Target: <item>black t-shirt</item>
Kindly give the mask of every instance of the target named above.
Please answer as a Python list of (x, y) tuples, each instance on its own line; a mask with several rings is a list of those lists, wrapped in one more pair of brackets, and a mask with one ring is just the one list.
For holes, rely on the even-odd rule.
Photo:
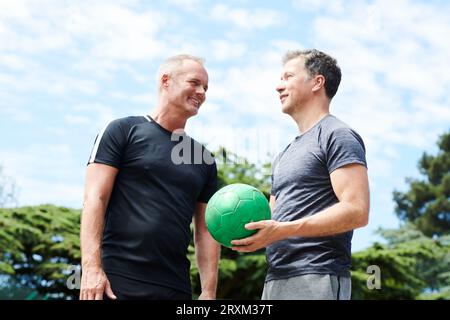
[[(217, 189), (217, 169), (212, 155), (200, 144), (186, 135), (173, 135), (147, 116), (136, 116), (114, 120), (103, 129), (97, 137), (88, 163), (102, 163), (119, 169), (106, 212), (102, 249), (103, 268), (107, 274), (114, 274), (145, 282), (174, 288), (181, 291), (191, 292), (189, 272), (190, 263), (187, 257), (187, 249), (190, 242), (190, 226), (195, 208), (196, 202), (207, 202)], [(174, 163), (173, 158), (180, 146), (180, 141), (189, 142), (191, 148), (179, 153), (184, 156), (189, 155), (193, 160), (195, 152), (202, 151), (201, 161), (185, 161), (179, 165)]]

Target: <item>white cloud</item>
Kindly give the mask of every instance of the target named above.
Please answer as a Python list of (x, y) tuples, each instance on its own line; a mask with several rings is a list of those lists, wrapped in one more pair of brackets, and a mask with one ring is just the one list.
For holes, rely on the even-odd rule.
[(2, 10), (0, 10), (0, 18), (2, 19), (6, 17), (13, 18), (18, 18), (25, 19), (30, 17), (30, 14), (25, 1), (6, 0), (2, 0), (1, 5)]
[[(3, 14), (0, 17), (3, 23), (0, 34), (0, 49), (30, 53), (60, 50), (70, 50), (81, 55), (85, 54), (86, 50), (96, 57), (124, 60), (130, 60), (151, 59), (160, 55), (164, 52), (165, 44), (156, 39), (157, 32), (161, 30), (164, 21), (158, 13), (149, 10), (143, 11), (134, 11), (126, 6), (107, 2), (79, 2), (69, 6), (51, 1), (35, 2), (31, 1), (18, 4), (14, 1), (7, 1), (6, 4), (9, 10), (2, 10)], [(4, 23), (15, 25), (14, 29), (5, 27)]]
[(68, 205), (81, 208), (82, 194), (81, 182), (84, 176), (84, 164), (77, 164), (70, 145), (62, 144), (35, 144), (20, 151), (8, 150), (4, 149), (0, 151), (0, 155), (4, 168), (5, 175), (12, 177), (19, 188), (19, 205), (25, 205), (49, 203)]
[(246, 43), (240, 42), (236, 43), (236, 41), (230, 40), (216, 40), (211, 43), (211, 50), (215, 59), (219, 61), (223, 61), (242, 57), (246, 53), (247, 47)]
[(69, 115), (71, 114), (64, 116), (65, 121), (70, 124), (81, 125), (87, 125), (91, 123), (91, 119), (85, 116), (73, 115)]
[(46, 182), (41, 180), (24, 177), (25, 178), (15, 179), (19, 188), (18, 199), (19, 205), (32, 205), (49, 204), (47, 203), (78, 209), (82, 207), (83, 199), (83, 188), (82, 184), (77, 184), (61, 182)]
[(152, 106), (156, 104), (156, 99), (157, 101), (156, 94), (151, 92), (150, 92), (147, 92), (140, 94), (130, 97), (130, 100), (136, 103), (143, 104), (150, 106)]
[(3, 115), (1, 116), (12, 122), (23, 123), (29, 123), (33, 122), (33, 115), (31, 111), (27, 110), (22, 107), (19, 107), (15, 105), (0, 105), (0, 111)]
[(67, 136), (67, 131), (65, 127), (57, 126), (49, 126), (45, 127), (45, 129), (48, 133), (54, 136), (63, 137)]
[(72, 23), (68, 26), (68, 30), (73, 32), (75, 36), (85, 36), (92, 41), (92, 54), (97, 57), (117, 59), (133, 60), (140, 59), (150, 59), (158, 56), (165, 50), (165, 44), (155, 39), (155, 35), (163, 27), (163, 20), (158, 13), (150, 11), (140, 12), (135, 12), (127, 8), (110, 4), (89, 4), (89, 6), (73, 7)]
[[(248, 50), (239, 64), (232, 65), (227, 68), (223, 69), (214, 68), (208, 69), (210, 76), (210, 89), (207, 94), (207, 103), (211, 102), (217, 105), (221, 106), (221, 111), (223, 115), (229, 115), (230, 122), (230, 126), (235, 126), (241, 124), (248, 125), (249, 119), (254, 120), (255, 124), (265, 125), (268, 120), (274, 125), (278, 124), (285, 123), (285, 117), (281, 112), (281, 107), (276, 90), (279, 80), (282, 67), (281, 59), (286, 50), (295, 48), (299, 43), (291, 41), (282, 41), (278, 40), (269, 43), (263, 53), (258, 50)], [(222, 121), (216, 118), (213, 113), (207, 121), (216, 122)]]
[(109, 80), (116, 75), (123, 66), (121, 63), (113, 59), (94, 57), (91, 55), (85, 55), (87, 56), (82, 56), (71, 64), (71, 68), (75, 71), (81, 74), (85, 75), (89, 75), (93, 78), (99, 79), (104, 81)]
[(248, 30), (264, 29), (273, 26), (281, 24), (283, 21), (283, 16), (277, 11), (265, 9), (257, 9), (251, 10), (247, 9), (233, 8), (223, 4), (216, 4), (211, 11), (211, 18), (216, 21), (220, 21), (233, 24), (237, 28)]
[(73, 111), (77, 112), (79, 116), (83, 116), (89, 118), (93, 124), (91, 128), (91, 132), (97, 132), (111, 121), (119, 117), (120, 116), (112, 107), (99, 103), (93, 102), (95, 103), (86, 103), (77, 105), (73, 107)]
[(17, 71), (22, 71), (26, 69), (28, 64), (30, 64), (30, 62), (19, 56), (11, 54), (1, 54), (0, 57), (0, 64), (2, 67)]
[(189, 11), (193, 11), (197, 9), (198, 9), (201, 4), (200, 0), (166, 0), (167, 3), (174, 5), (182, 9)]
[(271, 52), (274, 56), (272, 57), (273, 61), (278, 61), (278, 65), (281, 69), (282, 61), (282, 54), (286, 53), (288, 51), (303, 49), (304, 49), (304, 45), (301, 43), (297, 41), (288, 40), (282, 39), (276, 39), (278, 40), (273, 40), (271, 43), (272, 47), (276, 48), (278, 50)]
[(325, 11), (325, 12), (337, 14), (343, 12), (343, 1), (341, 0), (330, 1), (324, 0), (317, 0), (313, 1), (307, 0), (292, 0), (293, 6), (302, 11), (311, 12), (321, 12)]
[[(97, 94), (99, 89), (97, 82), (85, 75), (85, 77), (68, 75), (62, 70), (53, 70), (51, 66), (47, 66), (36, 62), (28, 62), (23, 59), (18, 59), (14, 61), (25, 68), (18, 72), (3, 72), (0, 68), (0, 82), (1, 86), (11, 92), (29, 93), (33, 92), (46, 93), (57, 96), (65, 96), (71, 93), (83, 94), (90, 96)], [(11, 59), (17, 56), (11, 55)]]

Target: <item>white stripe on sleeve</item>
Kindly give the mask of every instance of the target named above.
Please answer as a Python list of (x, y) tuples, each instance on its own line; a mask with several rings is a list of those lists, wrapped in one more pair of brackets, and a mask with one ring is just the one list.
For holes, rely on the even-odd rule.
[(98, 136), (92, 151), (91, 156), (89, 160), (89, 163), (93, 163), (95, 159), (98, 149), (100, 142), (105, 131), (109, 124), (107, 124), (100, 132)]

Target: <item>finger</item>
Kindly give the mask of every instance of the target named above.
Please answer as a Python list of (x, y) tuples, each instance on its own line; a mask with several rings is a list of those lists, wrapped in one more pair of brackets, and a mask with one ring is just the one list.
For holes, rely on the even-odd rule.
[(239, 246), (244, 246), (246, 242), (243, 241), (246, 239), (241, 239), (239, 240), (232, 240), (231, 243), (232, 245)]
[(86, 289), (83, 289), (81, 295), (82, 300), (89, 300), (88, 295), (88, 293)]
[(103, 300), (103, 290), (96, 290), (94, 297), (94, 300)]
[(253, 250), (249, 250), (249, 248), (248, 247), (238, 246), (234, 246), (231, 248), (233, 251), (244, 252), (250, 252)]
[(248, 230), (252, 230), (261, 229), (264, 225), (265, 224), (261, 221), (257, 221), (259, 222), (250, 222), (246, 224), (245, 225), (244, 227)]
[(85, 291), (83, 294), (83, 300), (89, 300), (87, 292)]
[(115, 299), (113, 300), (117, 299), (117, 298), (113, 292), (109, 281), (108, 279), (106, 285), (105, 294), (111, 299)]
[(97, 293), (97, 289), (91, 289), (90, 291), (89, 289), (88, 300), (95, 300), (95, 297)]
[(246, 238), (233, 240), (232, 239), (231, 244), (238, 246), (247, 246), (251, 244), (255, 241), (255, 236), (251, 236)]
[(87, 295), (87, 300), (94, 300), (95, 298), (95, 291), (93, 290), (88, 290)]

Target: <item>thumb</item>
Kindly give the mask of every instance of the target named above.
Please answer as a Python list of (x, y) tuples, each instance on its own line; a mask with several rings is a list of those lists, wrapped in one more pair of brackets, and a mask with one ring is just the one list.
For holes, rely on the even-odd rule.
[(105, 293), (108, 297), (114, 300), (117, 299), (117, 298), (113, 292), (109, 281), (108, 279), (106, 283)]

